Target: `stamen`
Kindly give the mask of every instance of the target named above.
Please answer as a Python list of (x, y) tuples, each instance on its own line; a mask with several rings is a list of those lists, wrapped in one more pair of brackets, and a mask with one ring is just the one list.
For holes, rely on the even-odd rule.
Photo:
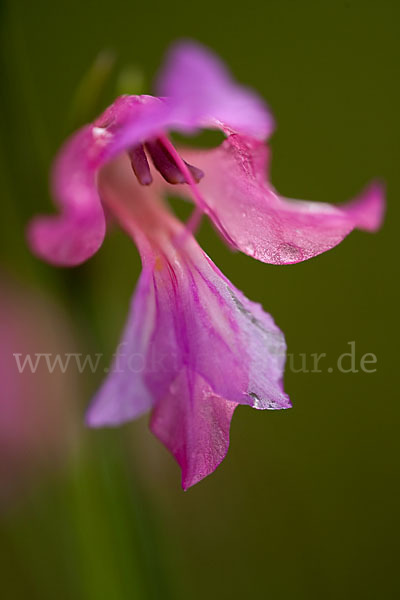
[(204, 176), (204, 172), (200, 169), (197, 167), (190, 164), (185, 161), (183, 161), (186, 166), (191, 174), (196, 183), (199, 183)]
[(146, 155), (144, 149), (143, 145), (139, 145), (130, 149), (128, 152), (129, 157), (131, 161), (132, 168), (140, 184), (145, 185), (150, 185), (153, 181)]
[(181, 167), (165, 146), (160, 139), (157, 139), (146, 142), (146, 148), (153, 161), (155, 167), (166, 181), (171, 184), (177, 184), (190, 183), (190, 179), (194, 179), (197, 184), (205, 174), (201, 170), (183, 161), (187, 169), (192, 177), (188, 178), (185, 173), (186, 169), (181, 169)]
[[(217, 226), (227, 242), (234, 248), (238, 246), (228, 233), (213, 210), (208, 206), (206, 204), (186, 163), (181, 157), (167, 137), (163, 135), (159, 138), (161, 142), (175, 160), (176, 163), (184, 174), (192, 192), (193, 196), (196, 200), (197, 207), (204, 213), (209, 215)], [(191, 227), (192, 217), (195, 224), (199, 218), (199, 214), (196, 210), (187, 224)]]
[(161, 144), (164, 148), (167, 153), (172, 157), (175, 163), (179, 168), (185, 177), (185, 181), (189, 184), (191, 190), (194, 197), (197, 201), (197, 205), (205, 212), (207, 212), (205, 203), (197, 187), (196, 182), (190, 170), (186, 161), (184, 161), (168, 138), (164, 135), (160, 136), (159, 140)]

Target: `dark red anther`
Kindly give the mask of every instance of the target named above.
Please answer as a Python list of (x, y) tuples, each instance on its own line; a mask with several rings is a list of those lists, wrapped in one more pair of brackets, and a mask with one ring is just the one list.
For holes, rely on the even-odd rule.
[(139, 145), (130, 149), (128, 152), (133, 170), (140, 184), (145, 185), (150, 185), (153, 181), (146, 155), (144, 149), (143, 145)]
[[(166, 181), (171, 184), (180, 184), (187, 183), (185, 176), (180, 169), (173, 158), (160, 140), (155, 139), (150, 141), (146, 142), (145, 146), (152, 160), (155, 167)], [(198, 183), (205, 174), (199, 169), (185, 162), (194, 180)]]

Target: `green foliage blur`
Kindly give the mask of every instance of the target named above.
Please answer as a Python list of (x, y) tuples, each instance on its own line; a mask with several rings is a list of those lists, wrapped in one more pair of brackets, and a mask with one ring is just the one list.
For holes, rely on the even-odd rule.
[[(52, 158), (66, 136), (123, 92), (148, 92), (168, 43), (183, 36), (196, 39), (220, 53), (240, 81), (257, 89), (267, 100), (279, 125), (272, 139), (272, 182), (287, 196), (339, 203), (355, 195), (371, 178), (380, 177), (387, 183), (388, 211), (384, 229), (374, 236), (356, 231), (337, 248), (305, 263), (283, 267), (262, 264), (227, 249), (206, 222), (198, 239), (217, 265), (250, 298), (261, 302), (284, 332), (293, 361), (284, 381), (295, 407), (288, 411), (257, 411), (241, 406), (233, 418), (229, 456), (213, 475), (185, 493), (181, 491), (179, 469), (165, 449), (147, 430), (147, 417), (114, 431), (87, 431), (83, 423), (85, 409), (101, 378), (101, 373), (82, 375), (79, 402), (71, 397), (78, 423), (76, 450), (55, 470), (46, 469), (0, 512), (0, 583), (4, 599), (137, 599), (270, 598), (274, 600), (386, 599), (398, 597), (399, 416), (398, 393), (398, 226), (399, 210), (400, 4), (395, 0), (302, 0), (257, 0), (243, 4), (217, 0), (153, 2), (89, 0), (3, 0), (0, 5), (1, 32), (0, 247), (1, 274), (26, 289), (46, 296), (65, 313), (82, 353), (104, 353), (106, 363), (116, 348), (140, 267), (137, 251), (122, 233), (113, 230), (99, 253), (89, 263), (72, 270), (55, 269), (30, 255), (25, 242), (25, 225), (34, 214), (51, 210), (48, 176)], [(366, 352), (377, 356), (376, 372), (340, 372), (334, 365), (354, 340), (357, 364)], [(314, 353), (327, 353), (318, 372), (300, 372), (302, 354), (309, 358)], [(178, 214), (185, 209), (174, 202)]]

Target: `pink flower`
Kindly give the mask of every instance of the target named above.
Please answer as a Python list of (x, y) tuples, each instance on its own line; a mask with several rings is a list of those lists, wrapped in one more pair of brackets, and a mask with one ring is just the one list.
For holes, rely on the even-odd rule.
[[(308, 259), (338, 244), (355, 227), (373, 231), (381, 225), (384, 203), (382, 186), (374, 182), (358, 199), (343, 207), (284, 199), (275, 192), (265, 175), (268, 153), (265, 141), (273, 130), (273, 120), (265, 104), (253, 92), (233, 82), (225, 67), (204, 48), (189, 42), (174, 47), (158, 80), (159, 96), (122, 96), (99, 119), (77, 132), (63, 148), (54, 166), (54, 193), (62, 214), (34, 220), (28, 233), (32, 247), (39, 256), (57, 265), (78, 265), (96, 252), (102, 243), (106, 229), (105, 208), (135, 240), (141, 253), (143, 270), (115, 365), (89, 410), (88, 423), (95, 426), (119, 424), (152, 409), (151, 428), (176, 457), (182, 468), (184, 489), (213, 471), (226, 454), (229, 441), (229, 424), (236, 404), (249, 404), (257, 408), (288, 408), (289, 401), (282, 388), (285, 348), (283, 336), (270, 317), (233, 287), (195, 242), (190, 232), (195, 227), (195, 217), (186, 229), (167, 210), (161, 199), (175, 183), (175, 191), (194, 200), (198, 213), (206, 213), (231, 246), (267, 263), (288, 264)], [(227, 136), (221, 147), (207, 151), (176, 150), (166, 135), (170, 129), (191, 134), (204, 127), (221, 129)]]

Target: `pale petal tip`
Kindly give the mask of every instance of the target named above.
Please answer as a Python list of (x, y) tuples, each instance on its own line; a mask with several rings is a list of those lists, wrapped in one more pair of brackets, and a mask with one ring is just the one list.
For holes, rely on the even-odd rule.
[(166, 59), (157, 79), (156, 88), (160, 96), (172, 97), (175, 104), (186, 111), (187, 123), (191, 122), (194, 127), (198, 126), (200, 121), (204, 127), (207, 122), (209, 126), (222, 128), (226, 133), (240, 133), (262, 140), (270, 136), (275, 128), (275, 122), (266, 103), (253, 90), (235, 81), (226, 65), (213, 51), (196, 41), (185, 39), (174, 43), (167, 53)]
[(30, 249), (36, 257), (55, 266), (73, 266), (80, 263), (71, 262), (68, 254), (63, 254), (61, 247), (60, 239), (52, 233), (52, 224), (50, 219), (38, 217), (29, 223), (26, 230), (26, 238)]
[(96, 412), (91, 410), (91, 406), (89, 408), (85, 415), (84, 420), (86, 427), (93, 428), (98, 428), (103, 426), (104, 424), (102, 420), (97, 417)]
[(138, 418), (148, 411), (148, 406), (138, 406), (131, 402), (126, 402), (126, 397), (123, 395), (102, 395), (100, 390), (98, 395), (93, 399), (86, 412), (84, 420), (87, 427), (91, 428), (118, 427)]
[(370, 183), (356, 199), (346, 205), (345, 210), (354, 220), (355, 226), (360, 229), (371, 232), (375, 232), (381, 228), (384, 219), (386, 208), (386, 187), (384, 182), (380, 180), (375, 180)]
[[(86, 427), (91, 428), (104, 428), (117, 427), (125, 423), (130, 419), (112, 411), (106, 410), (104, 406), (99, 406), (95, 399), (89, 407), (85, 415), (84, 420)], [(111, 408), (113, 406), (111, 402), (110, 404)]]
[(104, 411), (100, 410), (98, 404), (95, 397), (92, 401), (86, 411), (84, 418), (84, 422), (86, 427), (91, 428), (98, 428), (108, 426), (110, 425), (109, 419), (105, 418)]
[(105, 236), (105, 221), (103, 216), (101, 220), (93, 221), (92, 228), (86, 226), (85, 222), (80, 223), (61, 215), (52, 217), (35, 217), (28, 225), (26, 231), (26, 237), (29, 247), (37, 257), (55, 266), (69, 267), (78, 266), (95, 254), (102, 244)]

